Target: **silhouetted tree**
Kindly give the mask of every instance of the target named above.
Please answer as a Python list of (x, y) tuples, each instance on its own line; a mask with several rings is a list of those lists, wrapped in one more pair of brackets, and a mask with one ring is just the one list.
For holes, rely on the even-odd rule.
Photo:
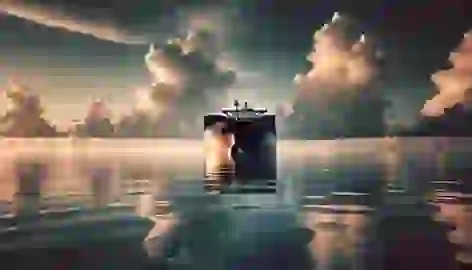
[(129, 138), (145, 138), (154, 137), (155, 134), (154, 129), (154, 125), (152, 117), (145, 112), (139, 111), (135, 111), (132, 115), (128, 115), (123, 117), (119, 122), (116, 129), (116, 133), (118, 137)]
[(378, 210), (378, 222), (377, 222), (373, 241), (377, 242), (377, 251), (372, 251), (372, 255), (376, 256), (379, 261), (380, 265), (372, 265), (370, 268), (368, 260), (366, 269), (417, 269), (422, 266), (425, 269), (457, 269), (454, 254), (454, 246), (448, 241), (447, 236), (448, 229), (444, 226), (436, 222), (431, 218), (433, 214), (433, 210), (428, 204), (422, 203), (417, 205), (403, 204), (391, 205), (387, 205)]
[(13, 137), (48, 137), (55, 136), (56, 132), (54, 128), (42, 117), (43, 111), (39, 97), (31, 92), (23, 86), (14, 81), (10, 81), (10, 88), (6, 93), (11, 102), (12, 108), (4, 114), (1, 119), (2, 125), (2, 132), (4, 136)]
[(86, 137), (112, 137), (114, 134), (114, 127), (109, 118), (107, 114), (107, 110), (105, 104), (101, 101), (94, 101), (89, 108), (89, 112), (87, 116), (84, 121), (81, 132), (79, 134)]

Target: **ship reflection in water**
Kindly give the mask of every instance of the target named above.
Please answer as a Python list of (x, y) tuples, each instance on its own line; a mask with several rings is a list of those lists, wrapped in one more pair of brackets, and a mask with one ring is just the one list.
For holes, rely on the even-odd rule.
[[(144, 235), (138, 234), (147, 252), (146, 259), (158, 266), (166, 265), (172, 269), (191, 269), (184, 266), (195, 265), (217, 270), (234, 269), (235, 265), (242, 269), (312, 269), (314, 263), (317, 269), (416, 269), (423, 267), (430, 269), (460, 269), (472, 263), (472, 204), (470, 190), (458, 182), (437, 182), (422, 186), (436, 189), (431, 196), (420, 196), (417, 188), (413, 191), (379, 185), (382, 181), (362, 182), (361, 187), (343, 183), (325, 188), (314, 188), (318, 183), (303, 174), (306, 188), (297, 186), (301, 179), (287, 179), (282, 186), (289, 195), (283, 193), (283, 189), (276, 194), (224, 197), (205, 194), (201, 181), (189, 180), (201, 172), (188, 173), (187, 181), (172, 181), (175, 177), (157, 165), (163, 157), (151, 159), (149, 152), (143, 154), (147, 159), (140, 157), (141, 150), (115, 148), (113, 156), (98, 152), (67, 153), (67, 148), (56, 149), (61, 158), (53, 155), (15, 161), (12, 152), (2, 151), (1, 198), (3, 202), (2, 211), (20, 214), (75, 207), (86, 207), (90, 209), (104, 209), (114, 202), (121, 202), (123, 211), (134, 212), (150, 218), (153, 224)], [(0, 221), (4, 231), (11, 232), (17, 224), (4, 216)], [(191, 163), (180, 156), (180, 152), (175, 150), (176, 160)], [(340, 172), (332, 175), (347, 178), (350, 173)], [(318, 194), (321, 189), (326, 190), (322, 196)], [(195, 168), (203, 164), (195, 162)], [(330, 170), (335, 171), (336, 167), (331, 165)], [(166, 160), (169, 164), (176, 161)], [(341, 187), (341, 191), (333, 189)]]

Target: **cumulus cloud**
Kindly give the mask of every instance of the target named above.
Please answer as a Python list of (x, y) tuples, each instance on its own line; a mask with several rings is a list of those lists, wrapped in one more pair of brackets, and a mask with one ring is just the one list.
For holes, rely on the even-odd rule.
[(198, 31), (203, 29), (212, 33), (214, 43), (218, 45), (218, 47), (226, 47), (229, 45), (235, 34), (239, 33), (246, 28), (245, 21), (240, 19), (239, 13), (237, 9), (234, 9), (224, 4), (224, 1), (217, 5), (213, 4), (205, 4), (204, 0), (198, 7), (180, 7), (177, 13), (177, 17), (180, 33), (184, 33), (189, 30), (194, 31)]
[(0, 1), (0, 12), (8, 15), (13, 16), (37, 23), (49, 27), (63, 29), (68, 31), (82, 34), (92, 36), (98, 39), (110, 41), (117, 43), (134, 44), (144, 44), (148, 43), (146, 39), (142, 37), (136, 37), (129, 34), (115, 26), (111, 21), (93, 22), (87, 21), (71, 14), (66, 13), (62, 10), (49, 7), (44, 7), (37, 4), (31, 4), (25, 1), (15, 0), (17, 1)]
[(315, 32), (313, 49), (306, 58), (313, 64), (311, 69), (305, 74), (298, 74), (294, 80), (301, 94), (310, 96), (315, 95), (320, 91), (324, 91), (328, 90), (333, 91), (359, 89), (370, 83), (377, 73), (378, 69), (376, 64), (379, 59), (380, 55), (370, 37), (364, 34), (359, 35), (355, 21), (348, 17), (335, 13), (330, 23), (326, 24), (319, 30)]
[(148, 90), (144, 88), (136, 88), (133, 93), (134, 95), (134, 107), (135, 111), (142, 112), (149, 112), (154, 106), (151, 96)]
[[(185, 38), (170, 39), (166, 45), (157, 47), (151, 44), (148, 52), (145, 56), (145, 61), (149, 71), (153, 77), (154, 81), (153, 94), (154, 100), (158, 103), (166, 103), (178, 100), (193, 100), (194, 105), (199, 103), (196, 99), (203, 101), (211, 95), (220, 93), (234, 83), (235, 79), (235, 72), (228, 69), (227, 70), (216, 64), (218, 56), (215, 52), (212, 34), (207, 31), (190, 31)], [(203, 103), (201, 107), (206, 107)]]
[(472, 31), (465, 34), (461, 43), (455, 51), (450, 54), (449, 60), (452, 64), (453, 68), (446, 70), (441, 70), (431, 75), (431, 80), (436, 84), (438, 93), (431, 99), (427, 101), (421, 111), (422, 115), (430, 117), (437, 117), (443, 115), (445, 111), (457, 104), (463, 104), (469, 101), (468, 95), (472, 87)]
[(183, 136), (200, 137), (201, 120), (204, 115), (221, 107), (215, 106), (218, 99), (235, 81), (235, 72), (224, 68), (216, 64), (219, 55), (215, 53), (212, 33), (205, 30), (189, 31), (187, 36), (180, 38), (174, 38), (161, 45), (149, 44), (149, 51), (144, 55), (144, 60), (152, 79), (150, 86), (135, 89), (133, 112), (140, 116), (145, 116), (149, 120), (149, 127), (156, 136)]
[[(294, 96), (294, 100), (290, 101), (292, 108), (286, 104), (277, 108), (277, 113), (288, 117), (292, 121), (287, 121), (288, 125), (282, 128), (295, 136), (301, 136), (306, 138), (331, 137), (383, 136), (383, 116), (385, 104), (380, 89), (375, 87), (380, 69), (381, 60), (382, 56), (376, 48), (374, 40), (367, 34), (362, 33), (357, 22), (347, 16), (335, 13), (331, 21), (325, 24), (314, 34), (312, 51), (308, 54), (307, 59), (312, 65), (308, 72), (295, 76), (294, 81), (297, 91)], [(363, 123), (370, 122), (369, 126)]]

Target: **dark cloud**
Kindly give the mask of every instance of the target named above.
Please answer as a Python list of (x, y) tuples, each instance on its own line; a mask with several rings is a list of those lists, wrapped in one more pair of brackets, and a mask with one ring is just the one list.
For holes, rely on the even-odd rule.
[(77, 15), (66, 11), (63, 9), (37, 5), (33, 4), (28, 4), (22, 1), (7, 1), (0, 4), (0, 12), (8, 15), (13, 16), (37, 23), (49, 27), (62, 29), (68, 31), (92, 36), (102, 40), (106, 40), (118, 43), (133, 44), (144, 44), (148, 41), (143, 37), (136, 37), (119, 28), (109, 19), (105, 19), (102, 16), (99, 20), (93, 21), (84, 19)]
[(213, 32), (217, 32), (215, 26), (228, 28), (224, 21), (228, 21), (227, 1), (199, 1), (198, 5), (191, 1), (156, 1), (140, 0), (131, 2), (125, 1), (100, 1), (100, 8), (93, 6), (84, 1), (76, 1), (72, 3), (64, 1), (52, 0), (35, 2), (19, 0), (8, 0), (0, 2), (0, 12), (8, 15), (17, 17), (49, 27), (62, 29), (68, 31), (92, 36), (98, 39), (127, 44), (144, 44), (173, 35), (176, 31), (202, 25), (213, 28)]
[(145, 56), (146, 64), (154, 78), (155, 82), (152, 96), (156, 104), (169, 103), (169, 98), (174, 101), (179, 100), (185, 103), (199, 104), (204, 108), (207, 100), (214, 94), (219, 93), (233, 84), (235, 80), (235, 73), (220, 67), (215, 63), (218, 57), (217, 50), (210, 32), (202, 31), (191, 33), (186, 38), (169, 40), (168, 44), (158, 47), (151, 45), (150, 50)]

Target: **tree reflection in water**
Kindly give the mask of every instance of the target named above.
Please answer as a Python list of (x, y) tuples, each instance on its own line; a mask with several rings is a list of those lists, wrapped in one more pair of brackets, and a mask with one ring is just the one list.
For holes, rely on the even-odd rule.
[(438, 210), (434, 218), (438, 221), (449, 227), (449, 231), (447, 237), (450, 243), (455, 246), (457, 250), (455, 259), (465, 266), (466, 265), (470, 266), (472, 263), (472, 207), (471, 202), (472, 202), (470, 194), (456, 191), (450, 192), (443, 192), (437, 192), (434, 200)]
[(366, 239), (366, 234), (369, 230), (370, 222), (370, 209), (362, 206), (350, 205), (326, 205), (312, 208), (309, 212), (305, 212), (304, 217), (305, 223), (307, 227), (315, 231), (315, 237), (309, 245), (313, 258), (316, 262), (317, 266), (322, 269), (348, 269), (360, 266), (364, 263), (362, 256), (362, 247), (365, 243)]
[(429, 269), (456, 269), (456, 263), (454, 253), (454, 248), (446, 237), (447, 233), (447, 228), (436, 222), (432, 218), (433, 213), (431, 208), (427, 204), (415, 205), (405, 205), (399, 204), (397, 205), (387, 206), (380, 210), (376, 227), (375, 240), (379, 243), (381, 251), (381, 259), (380, 261), (382, 269), (415, 269), (420, 266)]

